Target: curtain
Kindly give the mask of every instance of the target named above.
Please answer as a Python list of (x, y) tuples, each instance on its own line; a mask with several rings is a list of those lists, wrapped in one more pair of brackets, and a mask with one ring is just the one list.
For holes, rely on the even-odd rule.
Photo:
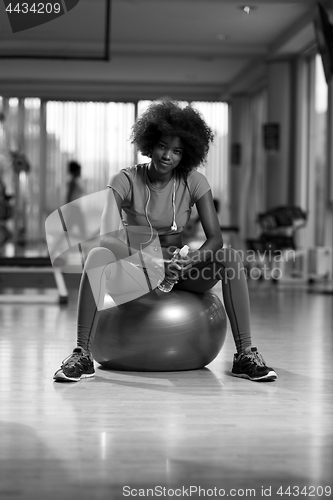
[(83, 103), (49, 101), (46, 106), (47, 148), (47, 180), (46, 184), (47, 196), (47, 204), (46, 209), (49, 213), (65, 202), (66, 197), (67, 165), (70, 160), (74, 160), (81, 164), (82, 170), (82, 178), (86, 194), (90, 194), (105, 188), (111, 175), (133, 163), (134, 155), (134, 149), (129, 139), (134, 119), (135, 108), (133, 103), (95, 103), (91, 102)]
[[(11, 99), (0, 98), (0, 111), (6, 119), (0, 121), (0, 165), (9, 191), (18, 197), (15, 201), (16, 217), (24, 228), (24, 236), (28, 242), (45, 241), (44, 223), (49, 214), (66, 203), (67, 184), (69, 179), (67, 168), (69, 161), (74, 160), (81, 164), (81, 181), (86, 195), (105, 189), (108, 179), (119, 170), (142, 160), (136, 153), (134, 146), (130, 142), (131, 128), (135, 121), (135, 103), (97, 102), (43, 101), (37, 98)], [(194, 106), (199, 109), (215, 134), (215, 140), (209, 153), (207, 165), (201, 169), (212, 186), (213, 196), (219, 200), (221, 224), (228, 224), (228, 170), (227, 159), (228, 107), (226, 103), (216, 102), (194, 102)], [(14, 173), (11, 151), (25, 155), (30, 170), (19, 175)], [(151, 101), (139, 101), (137, 109), (139, 115)]]
[(199, 110), (207, 123), (212, 128), (214, 135), (214, 141), (209, 151), (206, 165), (199, 169), (207, 178), (212, 190), (213, 197), (218, 200), (220, 205), (218, 214), (221, 225), (229, 225), (229, 181), (228, 158), (228, 105), (223, 102), (192, 102), (193, 107)]

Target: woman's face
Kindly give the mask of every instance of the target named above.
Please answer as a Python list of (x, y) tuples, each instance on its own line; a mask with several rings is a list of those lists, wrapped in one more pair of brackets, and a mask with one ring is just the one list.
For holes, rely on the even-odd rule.
[(153, 164), (156, 170), (159, 174), (164, 175), (170, 172), (177, 167), (181, 160), (183, 155), (183, 146), (181, 141), (178, 137), (170, 136), (166, 136), (162, 135), (160, 139), (154, 147), (151, 156)]

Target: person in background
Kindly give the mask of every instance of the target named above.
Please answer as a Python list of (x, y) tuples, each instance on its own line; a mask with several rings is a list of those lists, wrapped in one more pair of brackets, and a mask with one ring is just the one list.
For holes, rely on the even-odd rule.
[(85, 193), (84, 187), (81, 178), (81, 165), (73, 160), (68, 163), (68, 172), (70, 176), (70, 179), (67, 185), (67, 189), (66, 204), (71, 203), (70, 211), (68, 212), (69, 216), (67, 222), (67, 230), (71, 229), (76, 226), (78, 227), (80, 234), (83, 240), (86, 230), (84, 216), (80, 203), (75, 203), (75, 201), (80, 199)]

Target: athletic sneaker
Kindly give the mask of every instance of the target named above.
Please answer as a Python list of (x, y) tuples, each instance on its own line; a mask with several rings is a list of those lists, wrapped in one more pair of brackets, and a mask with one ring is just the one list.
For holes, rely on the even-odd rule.
[(61, 368), (54, 374), (54, 380), (58, 381), (62, 381), (77, 382), (82, 379), (85, 378), (93, 377), (95, 374), (94, 364), (88, 352), (81, 347), (76, 347), (73, 351), (73, 353), (64, 360), (63, 360)]
[(241, 354), (234, 354), (234, 360), (231, 374), (236, 377), (246, 378), (252, 381), (272, 381), (277, 379), (277, 375), (275, 371), (271, 368), (266, 366), (266, 364), (262, 356), (258, 351), (256, 347), (249, 347)]

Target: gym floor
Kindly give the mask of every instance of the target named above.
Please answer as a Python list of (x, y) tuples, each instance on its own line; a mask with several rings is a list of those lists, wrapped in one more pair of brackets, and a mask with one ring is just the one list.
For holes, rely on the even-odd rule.
[(255, 383), (229, 376), (234, 348), (229, 326), (226, 341), (220, 355), (206, 368), (198, 371), (163, 373), (113, 372), (97, 368), (95, 378), (71, 384), (53, 383), (52, 375), (75, 345), (76, 308), (77, 292), (72, 290), (68, 305), (25, 303), (0, 303), (0, 365), (1, 377), (0, 400), (0, 499), (54, 499), (107, 500), (138, 496), (154, 498), (193, 498), (229, 496), (235, 498), (328, 498), (332, 497), (333, 444), (332, 429), (333, 337), (332, 295), (312, 294), (296, 288), (282, 289), (269, 283), (256, 282), (250, 289), (254, 341), (269, 365), (276, 369), (280, 379), (271, 383)]

